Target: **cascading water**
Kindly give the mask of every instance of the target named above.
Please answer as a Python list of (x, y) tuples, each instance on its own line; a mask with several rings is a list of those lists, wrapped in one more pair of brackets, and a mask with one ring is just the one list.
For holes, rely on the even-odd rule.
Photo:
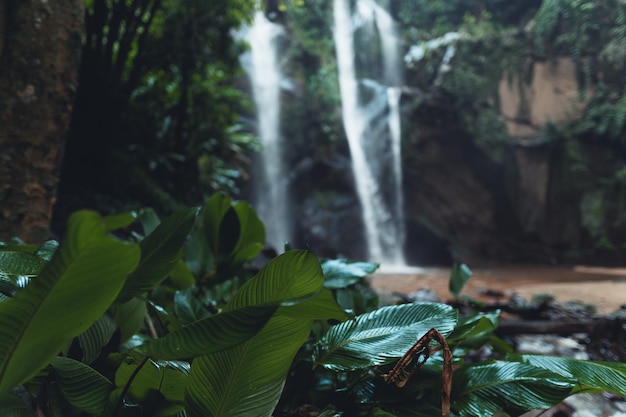
[[(400, 87), (388, 87), (387, 92), (389, 111), (389, 128), (391, 139), (394, 186), (394, 199), (395, 197), (394, 211), (397, 237), (399, 244), (404, 245), (406, 239), (406, 235), (404, 226), (405, 222), (404, 207), (403, 174), (402, 176), (401, 121), (400, 103), (401, 97), (401, 91)], [(406, 263), (403, 257), (395, 266), (401, 266)], [(398, 249), (402, 251), (402, 246)]]
[(257, 176), (255, 185), (256, 195), (254, 204), (259, 215), (266, 227), (267, 242), (278, 251), (282, 251), (284, 244), (290, 240), (290, 222), (288, 186), (288, 179), (283, 170), (283, 143), (280, 131), (280, 94), (283, 77), (279, 64), (278, 43), (285, 34), (283, 27), (268, 20), (262, 11), (257, 11), (252, 25), (248, 29), (246, 38), (250, 46), (249, 55), (243, 59), (243, 65), (250, 78), (257, 112), (258, 134), (263, 145), (263, 149), (260, 155), (261, 175)]
[[(372, 0), (357, 0), (354, 12), (350, 8), (350, 0), (334, 0), (334, 36), (338, 64), (343, 122), (349, 144), (356, 187), (362, 209), (370, 260), (381, 262), (385, 266), (402, 266), (406, 264), (403, 251), (405, 237), (400, 142), (401, 131), (399, 105), (403, 63), (399, 48), (399, 39), (395, 24), (384, 8)], [(373, 45), (380, 45), (380, 55), (374, 49), (372, 54), (362, 52)], [(369, 74), (366, 69), (377, 68), (382, 64), (382, 74)], [(365, 48), (359, 48), (359, 57), (354, 50), (357, 42)], [(376, 62), (366, 62), (373, 58)]]

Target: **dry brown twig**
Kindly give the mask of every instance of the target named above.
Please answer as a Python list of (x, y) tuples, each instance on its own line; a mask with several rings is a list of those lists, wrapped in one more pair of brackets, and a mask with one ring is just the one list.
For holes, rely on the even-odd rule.
[(442, 406), (441, 417), (449, 417), (450, 411), (451, 392), (452, 382), (452, 354), (446, 342), (445, 338), (436, 328), (432, 328), (413, 345), (396, 364), (388, 374), (382, 375), (387, 382), (393, 382), (396, 386), (400, 388), (404, 387), (413, 374), (426, 362), (430, 355), (440, 349), (429, 346), (433, 340), (440, 345), (443, 352), (442, 388), (441, 392), (442, 402)]

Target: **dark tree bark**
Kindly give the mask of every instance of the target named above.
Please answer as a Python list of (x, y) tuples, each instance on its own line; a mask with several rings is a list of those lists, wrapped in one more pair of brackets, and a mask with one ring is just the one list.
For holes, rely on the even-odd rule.
[(76, 90), (84, 15), (84, 0), (51, 1), (47, 0), (0, 0), (0, 241), (18, 237), (28, 242), (37, 243), (47, 238), (59, 175), (59, 168)]

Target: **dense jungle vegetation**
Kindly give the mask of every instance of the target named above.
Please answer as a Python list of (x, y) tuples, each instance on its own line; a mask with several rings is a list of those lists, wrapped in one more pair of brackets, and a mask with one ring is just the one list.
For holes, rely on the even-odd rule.
[[(60, 238), (34, 244), (8, 240), (0, 245), (0, 415), (10, 417), (158, 416), (289, 417), (300, 415), (390, 417), (465, 417), (518, 416), (529, 409), (545, 409), (576, 393), (608, 391), (626, 396), (626, 364), (515, 354), (510, 344), (495, 335), (500, 319), (499, 311), (483, 313), (436, 303), (411, 303), (382, 307), (364, 281), (379, 265), (343, 259), (319, 259), (311, 251), (289, 248), (270, 261), (262, 257), (266, 229), (251, 205), (237, 199), (249, 176), (249, 156), (260, 149), (251, 127), (253, 110), (244, 92), (247, 83), (237, 60), (246, 47), (234, 34), (253, 17), (254, 3), (244, 0), (87, 0), (79, 83), (62, 170), (54, 227)], [(411, 93), (405, 106), (415, 124), (406, 140), (408, 169), (420, 171), (420, 154), (411, 148), (419, 139), (445, 127), (487, 157), (481, 163), (505, 168), (511, 146), (547, 148), (559, 174), (552, 177), (553, 196), (574, 207), (592, 248), (619, 255), (624, 248), (626, 82), (626, 4), (620, 0), (508, 0), (389, 1), (410, 46), (441, 38), (440, 47), (425, 48), (424, 57), (408, 54), (406, 84)], [(346, 150), (337, 108), (339, 102), (331, 28), (331, 0), (267, 0), (266, 12), (289, 29), (294, 80), (309, 107), (288, 105), (285, 131), (300, 151), (319, 157)], [(496, 94), (503, 73), (523, 85), (531, 78), (532, 61), (550, 62), (566, 55), (575, 63), (579, 93), (586, 104), (579, 117), (563, 123), (549, 123), (522, 140), (508, 135)], [(460, 292), (472, 273), (465, 265), (454, 266), (449, 291), (462, 304)], [(443, 62), (451, 43), (456, 47), (450, 62)]]
[(250, 21), (254, 8), (253, 2), (241, 1), (99, 1), (87, 1), (87, 6), (79, 85), (63, 167), (58, 211), (66, 214), (73, 209), (87, 207), (110, 210), (123, 206), (149, 205), (170, 211), (183, 204), (199, 203), (212, 191), (223, 190), (236, 194), (246, 166), (246, 154), (258, 149), (258, 143), (252, 135), (242, 129), (239, 118), (250, 105), (235, 83), (241, 74), (238, 58), (245, 48), (243, 42), (233, 37), (231, 33)]
[[(530, 409), (546, 409), (575, 393), (606, 391), (626, 395), (626, 364), (515, 354), (511, 345), (495, 335), (501, 312), (460, 312), (446, 303), (411, 303), (380, 307), (364, 278), (378, 268), (376, 264), (337, 259), (320, 261), (309, 251), (289, 250), (273, 259), (255, 273), (245, 266), (261, 252), (266, 238), (263, 225), (249, 204), (215, 193), (202, 208), (186, 208), (161, 221), (154, 211), (126, 212), (104, 217), (86, 209), (71, 215), (63, 242), (49, 241), (40, 246), (5, 244), (0, 252), (0, 413), (6, 417), (131, 416), (217, 417), (268, 416), (472, 417), (517, 416)], [(472, 273), (464, 264), (453, 268), (449, 289), (456, 299)], [(133, 232), (126, 240), (109, 234), (130, 227)]]
[[(508, 171), (511, 150), (521, 146), (547, 150), (551, 165), (546, 222), (558, 223), (561, 217), (568, 225), (550, 232), (563, 238), (537, 237), (547, 245), (562, 247), (561, 255), (609, 254), (606, 260), (621, 259), (626, 231), (626, 212), (624, 208), (626, 101), (624, 89), (625, 6), (617, 0), (587, 1), (460, 1), (390, 1), (390, 8), (406, 39), (406, 86), (409, 91), (404, 106), (409, 122), (404, 147), (407, 176), (420, 178), (420, 138), (445, 127), (444, 135), (463, 137), (462, 141), (486, 154), (485, 164), (509, 178), (502, 184), (492, 184), (511, 213), (519, 203), (511, 189), (515, 174)], [(254, 134), (254, 109), (245, 91), (248, 82), (237, 59), (247, 46), (233, 33), (251, 21), (255, 7), (247, 1), (132, 2), (88, 1), (79, 86), (65, 153), (54, 227), (58, 231), (71, 211), (86, 207), (108, 212), (147, 205), (166, 213), (184, 204), (198, 204), (215, 191), (224, 191), (237, 197), (246, 186), (251, 172), (248, 158), (261, 148)], [(340, 102), (332, 36), (332, 1), (309, 1), (267, 1), (267, 15), (287, 26), (289, 33), (285, 71), (294, 79), (300, 99), (285, 106), (283, 129), (295, 151), (290, 166), (297, 173), (299, 155), (313, 155), (317, 160), (347, 152), (338, 110)], [(561, 57), (570, 57), (575, 65), (580, 98), (586, 105), (579, 118), (537, 127), (532, 137), (516, 138), (507, 134), (507, 120), (499, 110), (498, 86), (503, 75), (521, 87), (532, 80), (535, 62), (555, 62)], [(451, 32), (460, 35), (425, 49), (424, 57), (412, 58), (411, 47), (442, 38)], [(519, 230), (507, 238), (533, 239), (538, 230)], [(517, 220), (503, 215), (497, 228), (511, 227)], [(455, 48), (450, 64), (441, 63), (450, 46)], [(521, 113), (514, 122), (533, 124), (529, 115)], [(455, 239), (435, 227), (430, 228), (448, 240)], [(307, 187), (294, 187), (296, 196)]]

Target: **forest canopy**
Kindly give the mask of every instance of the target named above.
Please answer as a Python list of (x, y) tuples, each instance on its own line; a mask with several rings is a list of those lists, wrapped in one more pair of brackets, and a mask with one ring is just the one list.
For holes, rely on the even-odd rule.
[(240, 72), (238, 57), (245, 49), (244, 43), (231, 35), (250, 20), (254, 7), (250, 1), (124, 1), (87, 0), (86, 19), (79, 87), (63, 167), (58, 211), (64, 214), (79, 207), (110, 209), (119, 204), (141, 203), (170, 210), (184, 204), (196, 204), (215, 190), (236, 192), (238, 179), (244, 171), (244, 154), (257, 147), (254, 137), (242, 130), (237, 119), (247, 105), (243, 94), (233, 83)]

